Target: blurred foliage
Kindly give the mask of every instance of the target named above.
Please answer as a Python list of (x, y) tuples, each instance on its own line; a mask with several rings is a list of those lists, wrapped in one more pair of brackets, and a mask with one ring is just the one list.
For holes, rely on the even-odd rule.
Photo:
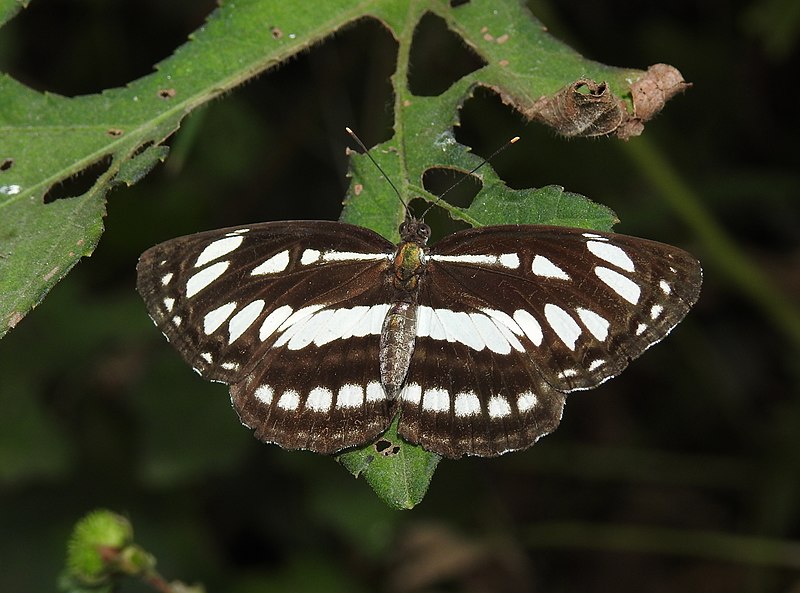
[[(110, 194), (105, 234), (92, 258), (84, 261), (0, 347), (0, 591), (49, 591), (55, 589), (72, 525), (91, 508), (108, 507), (131, 518), (138, 542), (156, 557), (161, 573), (205, 584), (207, 591), (384, 591), (399, 593), (438, 591), (792, 591), (800, 587), (796, 541), (800, 533), (800, 352), (784, 326), (736, 285), (707, 253), (705, 244), (630, 153), (637, 145), (599, 139), (563, 141), (540, 126), (527, 124), (490, 92), (479, 92), (463, 107), (456, 139), (484, 155), (515, 134), (524, 139), (493, 162), (502, 179), (519, 188), (559, 184), (613, 208), (622, 220), (617, 230), (684, 246), (706, 262), (705, 290), (696, 309), (676, 331), (618, 378), (593, 391), (571, 395), (562, 427), (530, 450), (493, 460), (443, 461), (425, 501), (412, 513), (393, 512), (328, 458), (261, 445), (237, 422), (224, 387), (201, 382), (153, 329), (134, 290), (135, 262), (145, 247), (180, 234), (252, 221), (297, 218), (337, 218), (347, 183), (342, 128), (350, 124), (370, 145), (390, 137), (389, 84), (396, 44), (377, 23), (364, 21), (191, 116), (171, 142), (171, 157), (135, 187)], [(595, 5), (567, 0), (530, 6), (553, 34), (599, 62), (645, 67), (658, 61), (674, 64), (694, 86), (645, 130), (647, 138), (762, 274), (793, 302), (800, 302), (800, 179), (791, 116), (786, 110), (785, 76), (800, 65), (791, 34), (775, 39), (771, 31), (797, 31), (797, 18), (776, 9), (777, 3), (631, 3), (614, 0)], [(214, 1), (49, 1), (34, 2), (2, 29), (0, 68), (33, 87), (71, 96), (94, 92), (144, 76), (203, 22)], [(458, 72), (463, 49), (422, 38), (421, 55), (448, 55), (434, 79)]]

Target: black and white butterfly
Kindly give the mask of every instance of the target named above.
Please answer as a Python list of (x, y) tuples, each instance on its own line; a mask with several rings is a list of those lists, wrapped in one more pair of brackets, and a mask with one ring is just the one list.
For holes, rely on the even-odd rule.
[(428, 247), (429, 227), (408, 215), (397, 246), (369, 229), (336, 222), (314, 221), (272, 222), (205, 232), (167, 241), (144, 252), (138, 265), (138, 288), (154, 321), (187, 362), (204, 378), (229, 384), (234, 408), (259, 439), (285, 447), (329, 454), (377, 440), (399, 412), (399, 433), (405, 440), (447, 457), (492, 456), (527, 447), (557, 427), (568, 392), (591, 388), (616, 375), (681, 321), (699, 297), (702, 273), (698, 260), (678, 248), (625, 235), (549, 226), (491, 226), (456, 232)]

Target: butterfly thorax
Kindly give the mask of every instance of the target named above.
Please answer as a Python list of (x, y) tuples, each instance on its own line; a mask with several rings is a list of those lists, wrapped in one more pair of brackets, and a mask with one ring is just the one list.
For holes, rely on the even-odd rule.
[(380, 341), (380, 359), (381, 381), (388, 397), (393, 399), (397, 396), (405, 380), (413, 353), (416, 334), (419, 283), (426, 270), (425, 246), (430, 235), (430, 228), (422, 221), (409, 217), (400, 227), (401, 242), (398, 246), (390, 269), (392, 290), (390, 307), (384, 320)]
[[(395, 289), (400, 293), (409, 293), (409, 297), (414, 296), (416, 294), (420, 277), (424, 274), (426, 265), (425, 260), (424, 248), (417, 244), (412, 242), (404, 242), (399, 245), (394, 258), (392, 266), (392, 283)], [(398, 294), (399, 299), (404, 300), (400, 294)]]

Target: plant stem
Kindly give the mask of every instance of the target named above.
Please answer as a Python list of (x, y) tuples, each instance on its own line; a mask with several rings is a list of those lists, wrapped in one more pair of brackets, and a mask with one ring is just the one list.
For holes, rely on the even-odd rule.
[(623, 149), (647, 179), (660, 190), (663, 198), (691, 229), (702, 242), (709, 260), (744, 295), (757, 305), (780, 331), (798, 347), (800, 347), (800, 311), (787, 297), (737, 245), (702, 205), (698, 196), (683, 180), (675, 169), (652, 143), (644, 138), (638, 138), (633, 141), (621, 144)]
[(753, 537), (709, 531), (643, 526), (632, 526), (615, 524), (543, 523), (526, 529), (523, 536), (525, 545), (536, 548), (579, 548), (690, 557), (752, 565), (772, 566), (786, 568), (800, 568), (800, 543), (760, 537)]

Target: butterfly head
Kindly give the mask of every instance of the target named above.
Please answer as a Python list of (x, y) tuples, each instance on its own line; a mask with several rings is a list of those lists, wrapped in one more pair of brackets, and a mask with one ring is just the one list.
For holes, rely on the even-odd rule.
[(429, 226), (421, 220), (407, 214), (405, 221), (399, 226), (399, 233), (401, 237), (401, 242), (406, 243), (410, 242), (421, 246), (425, 246), (431, 235), (431, 230)]

